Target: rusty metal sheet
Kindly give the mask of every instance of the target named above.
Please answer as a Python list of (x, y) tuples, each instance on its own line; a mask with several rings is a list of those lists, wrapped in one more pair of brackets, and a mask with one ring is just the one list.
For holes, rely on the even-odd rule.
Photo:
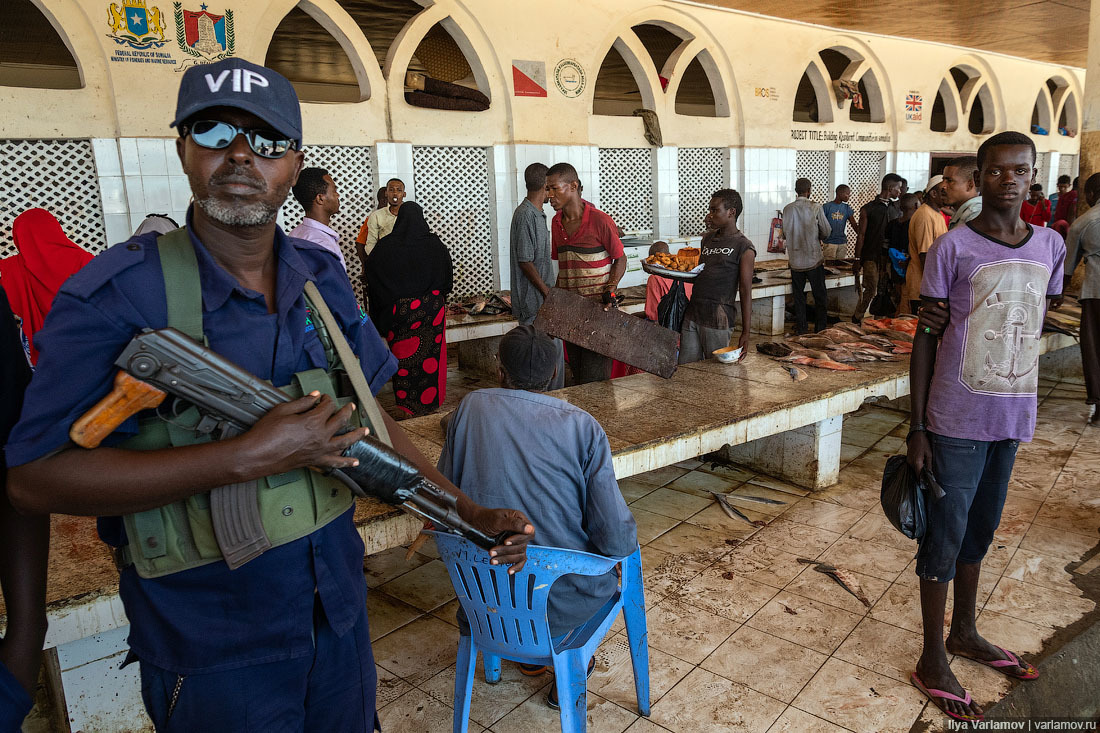
[(553, 336), (665, 378), (671, 377), (676, 369), (680, 334), (649, 321), (614, 309), (606, 311), (600, 302), (562, 289), (552, 288), (549, 295), (541, 307), (534, 323), (535, 327)]

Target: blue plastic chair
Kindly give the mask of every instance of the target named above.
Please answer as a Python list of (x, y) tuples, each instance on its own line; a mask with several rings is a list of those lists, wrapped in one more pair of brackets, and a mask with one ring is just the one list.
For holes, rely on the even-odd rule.
[[(648, 643), (639, 548), (626, 558), (609, 558), (580, 551), (538, 546), (527, 547), (527, 561), (522, 571), (509, 576), (506, 566), (491, 565), (488, 553), (464, 539), (450, 534), (432, 532), (463, 610), (469, 620), (470, 634), (460, 636), (456, 666), (453, 732), (466, 733), (478, 651), (482, 652), (486, 682), (493, 684), (500, 681), (500, 658), (528, 664), (553, 666), (560, 707), (562, 733), (584, 733), (587, 720), (587, 665), (621, 609), (624, 614), (634, 673), (639, 714), (647, 717), (650, 712)], [(622, 562), (621, 588), (587, 623), (561, 638), (552, 641), (546, 614), (549, 592), (555, 580), (566, 573), (598, 577)]]

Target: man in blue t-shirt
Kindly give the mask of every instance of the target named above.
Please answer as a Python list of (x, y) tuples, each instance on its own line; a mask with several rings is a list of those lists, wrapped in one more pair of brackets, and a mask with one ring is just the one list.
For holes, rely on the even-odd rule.
[(854, 212), (848, 203), (851, 193), (849, 186), (842, 184), (836, 187), (836, 196), (834, 200), (823, 205), (823, 209), (830, 223), (831, 233), (825, 241), (823, 247), (825, 259), (836, 259), (842, 256), (847, 243), (846, 232), (846, 226), (850, 224), (853, 231), (857, 231), (857, 223), (854, 217)]

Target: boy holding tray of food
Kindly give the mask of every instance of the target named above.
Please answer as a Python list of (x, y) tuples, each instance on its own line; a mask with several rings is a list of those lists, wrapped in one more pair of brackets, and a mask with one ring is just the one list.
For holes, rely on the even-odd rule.
[(721, 189), (712, 195), (705, 221), (708, 229), (700, 245), (700, 263), (704, 267), (694, 281), (692, 295), (683, 321), (678, 363), (688, 363), (702, 360), (715, 351), (729, 346), (736, 319), (735, 302), (740, 292), (742, 329), (738, 345), (743, 354), (748, 344), (751, 313), (751, 288), (756, 251), (750, 240), (738, 229), (736, 222), (743, 209), (741, 195), (732, 189)]

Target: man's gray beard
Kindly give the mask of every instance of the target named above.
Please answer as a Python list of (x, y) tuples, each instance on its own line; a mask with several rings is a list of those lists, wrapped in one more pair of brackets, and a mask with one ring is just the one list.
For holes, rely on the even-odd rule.
[(258, 202), (247, 205), (237, 205), (226, 203), (211, 196), (204, 199), (197, 199), (196, 204), (211, 218), (225, 225), (235, 227), (252, 227), (266, 225), (275, 219), (280, 207), (273, 206), (265, 202)]

